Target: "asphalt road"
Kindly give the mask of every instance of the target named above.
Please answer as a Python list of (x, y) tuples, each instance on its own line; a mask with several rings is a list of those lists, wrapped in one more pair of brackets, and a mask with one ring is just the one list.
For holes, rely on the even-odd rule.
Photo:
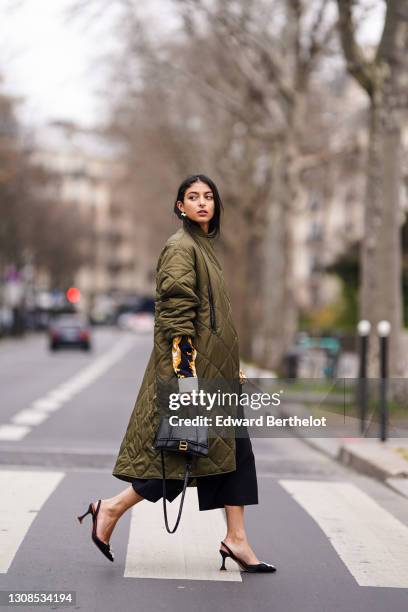
[[(205, 610), (210, 606), (227, 611), (326, 612), (406, 612), (408, 605), (408, 501), (381, 484), (352, 472), (294, 438), (252, 439), (257, 465), (260, 504), (245, 508), (247, 528), (251, 543), (260, 558), (277, 566), (276, 574), (256, 575), (241, 573), (233, 561), (227, 560), (228, 572), (220, 572), (219, 542), (226, 533), (223, 511), (198, 512), (195, 489), (189, 490), (180, 528), (173, 536), (166, 533), (163, 523), (161, 503), (141, 502), (123, 516), (110, 539), (116, 556), (114, 564), (105, 559), (90, 540), (91, 521), (89, 515), (80, 526), (75, 516), (86, 511), (89, 502), (114, 495), (127, 485), (110, 475), (152, 347), (151, 334), (138, 335), (100, 328), (95, 334), (95, 348), (91, 354), (70, 350), (49, 354), (43, 335), (0, 342), (0, 591), (76, 591), (76, 604), (71, 608), (88, 612), (143, 610)], [(51, 608), (26, 604), (19, 609), (44, 610)], [(169, 507), (173, 517), (179, 500)]]

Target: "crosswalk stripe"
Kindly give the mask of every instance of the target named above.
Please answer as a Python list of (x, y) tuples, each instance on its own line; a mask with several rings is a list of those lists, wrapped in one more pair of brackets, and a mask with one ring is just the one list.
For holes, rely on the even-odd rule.
[(408, 588), (408, 528), (391, 514), (380, 506), (369, 496), (354, 485), (346, 482), (332, 482), (289, 480), (279, 480), (279, 482), (317, 523), (329, 539), (337, 553), (360, 586)]
[(0, 470), (0, 489), (1, 493), (0, 514), (0, 573), (6, 573), (38, 512), (63, 478), (65, 474), (61, 472), (45, 472)]
[[(221, 559), (219, 552), (220, 542), (225, 535), (225, 520), (221, 510), (199, 511), (196, 487), (187, 487), (182, 516), (177, 530), (173, 535), (167, 532), (164, 523), (162, 499), (155, 503), (144, 500), (132, 507), (130, 530), (124, 577), (220, 581), (242, 581), (238, 566), (234, 561), (227, 559), (227, 571), (220, 571)], [(181, 497), (179, 496), (168, 506), (169, 524), (173, 527)]]

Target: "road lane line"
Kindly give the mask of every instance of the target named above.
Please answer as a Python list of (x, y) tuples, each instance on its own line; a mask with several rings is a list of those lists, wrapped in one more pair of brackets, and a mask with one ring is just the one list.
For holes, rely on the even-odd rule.
[(6, 425), (0, 425), (0, 441), (16, 441), (20, 440), (26, 436), (28, 432), (32, 429), (28, 426), (4, 424)]
[(134, 336), (122, 338), (106, 353), (84, 368), (78, 373), (69, 379), (50, 391), (43, 397), (32, 402), (29, 408), (20, 411), (11, 418), (11, 424), (0, 425), (0, 440), (14, 441), (18, 441), (22, 439), (30, 433), (32, 427), (40, 424), (46, 420), (49, 416), (48, 412), (55, 412), (74, 396), (92, 383), (123, 357), (135, 345), (135, 340)]
[(61, 472), (11, 471), (3, 470), (0, 473), (0, 489), (1, 493), (0, 516), (0, 573), (6, 573), (37, 514), (66, 474)]
[[(199, 511), (196, 487), (187, 487), (182, 515), (178, 529), (174, 534), (168, 534), (164, 524), (162, 499), (155, 503), (145, 500), (132, 507), (130, 528), (124, 577), (162, 579), (221, 581), (243, 582), (237, 564), (229, 558), (226, 562), (227, 571), (220, 571), (221, 559), (219, 552), (220, 543), (225, 534), (225, 521), (221, 510)], [(181, 497), (180, 495), (168, 506), (169, 522), (172, 527), (176, 518)]]
[(408, 588), (408, 528), (390, 513), (384, 509), (369, 496), (353, 484), (345, 482), (336, 482), (279, 480), (279, 482), (317, 523), (329, 539), (337, 553), (360, 586), (404, 588)]
[(27, 409), (19, 412), (14, 415), (11, 420), (13, 424), (22, 425), (26, 425), (31, 426), (40, 424), (46, 420), (49, 416), (49, 414), (35, 409)]
[(62, 402), (48, 399), (39, 399), (32, 403), (31, 407), (36, 410), (50, 412), (57, 410), (60, 408)]
[(64, 388), (60, 388), (56, 390), (48, 393), (48, 397), (52, 400), (53, 400), (59, 403), (60, 402), (64, 402), (70, 400), (73, 394)]

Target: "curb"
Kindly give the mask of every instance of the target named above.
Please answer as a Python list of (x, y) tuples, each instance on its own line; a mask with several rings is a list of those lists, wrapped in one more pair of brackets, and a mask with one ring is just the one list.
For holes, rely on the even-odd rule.
[(408, 479), (408, 462), (397, 456), (390, 450), (381, 446), (379, 441), (368, 441), (364, 440), (361, 447), (357, 444), (343, 444), (340, 451), (339, 460), (346, 465), (349, 465), (357, 470), (382, 481), (389, 479)]
[(60, 468), (81, 468), (112, 469), (116, 458), (116, 452), (108, 450), (88, 449), (64, 448), (53, 447), (47, 448), (21, 448), (9, 447), (2, 445), (0, 449), (0, 465), (13, 465), (37, 467)]

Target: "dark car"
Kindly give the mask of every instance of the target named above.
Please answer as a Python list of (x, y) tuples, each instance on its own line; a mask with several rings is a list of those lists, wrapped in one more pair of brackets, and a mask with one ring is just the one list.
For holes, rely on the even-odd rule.
[(62, 315), (52, 320), (49, 326), (48, 330), (49, 346), (50, 350), (56, 350), (62, 346), (76, 346), (84, 350), (91, 350), (91, 336), (90, 327), (87, 320), (83, 317), (74, 313), (73, 315)]

